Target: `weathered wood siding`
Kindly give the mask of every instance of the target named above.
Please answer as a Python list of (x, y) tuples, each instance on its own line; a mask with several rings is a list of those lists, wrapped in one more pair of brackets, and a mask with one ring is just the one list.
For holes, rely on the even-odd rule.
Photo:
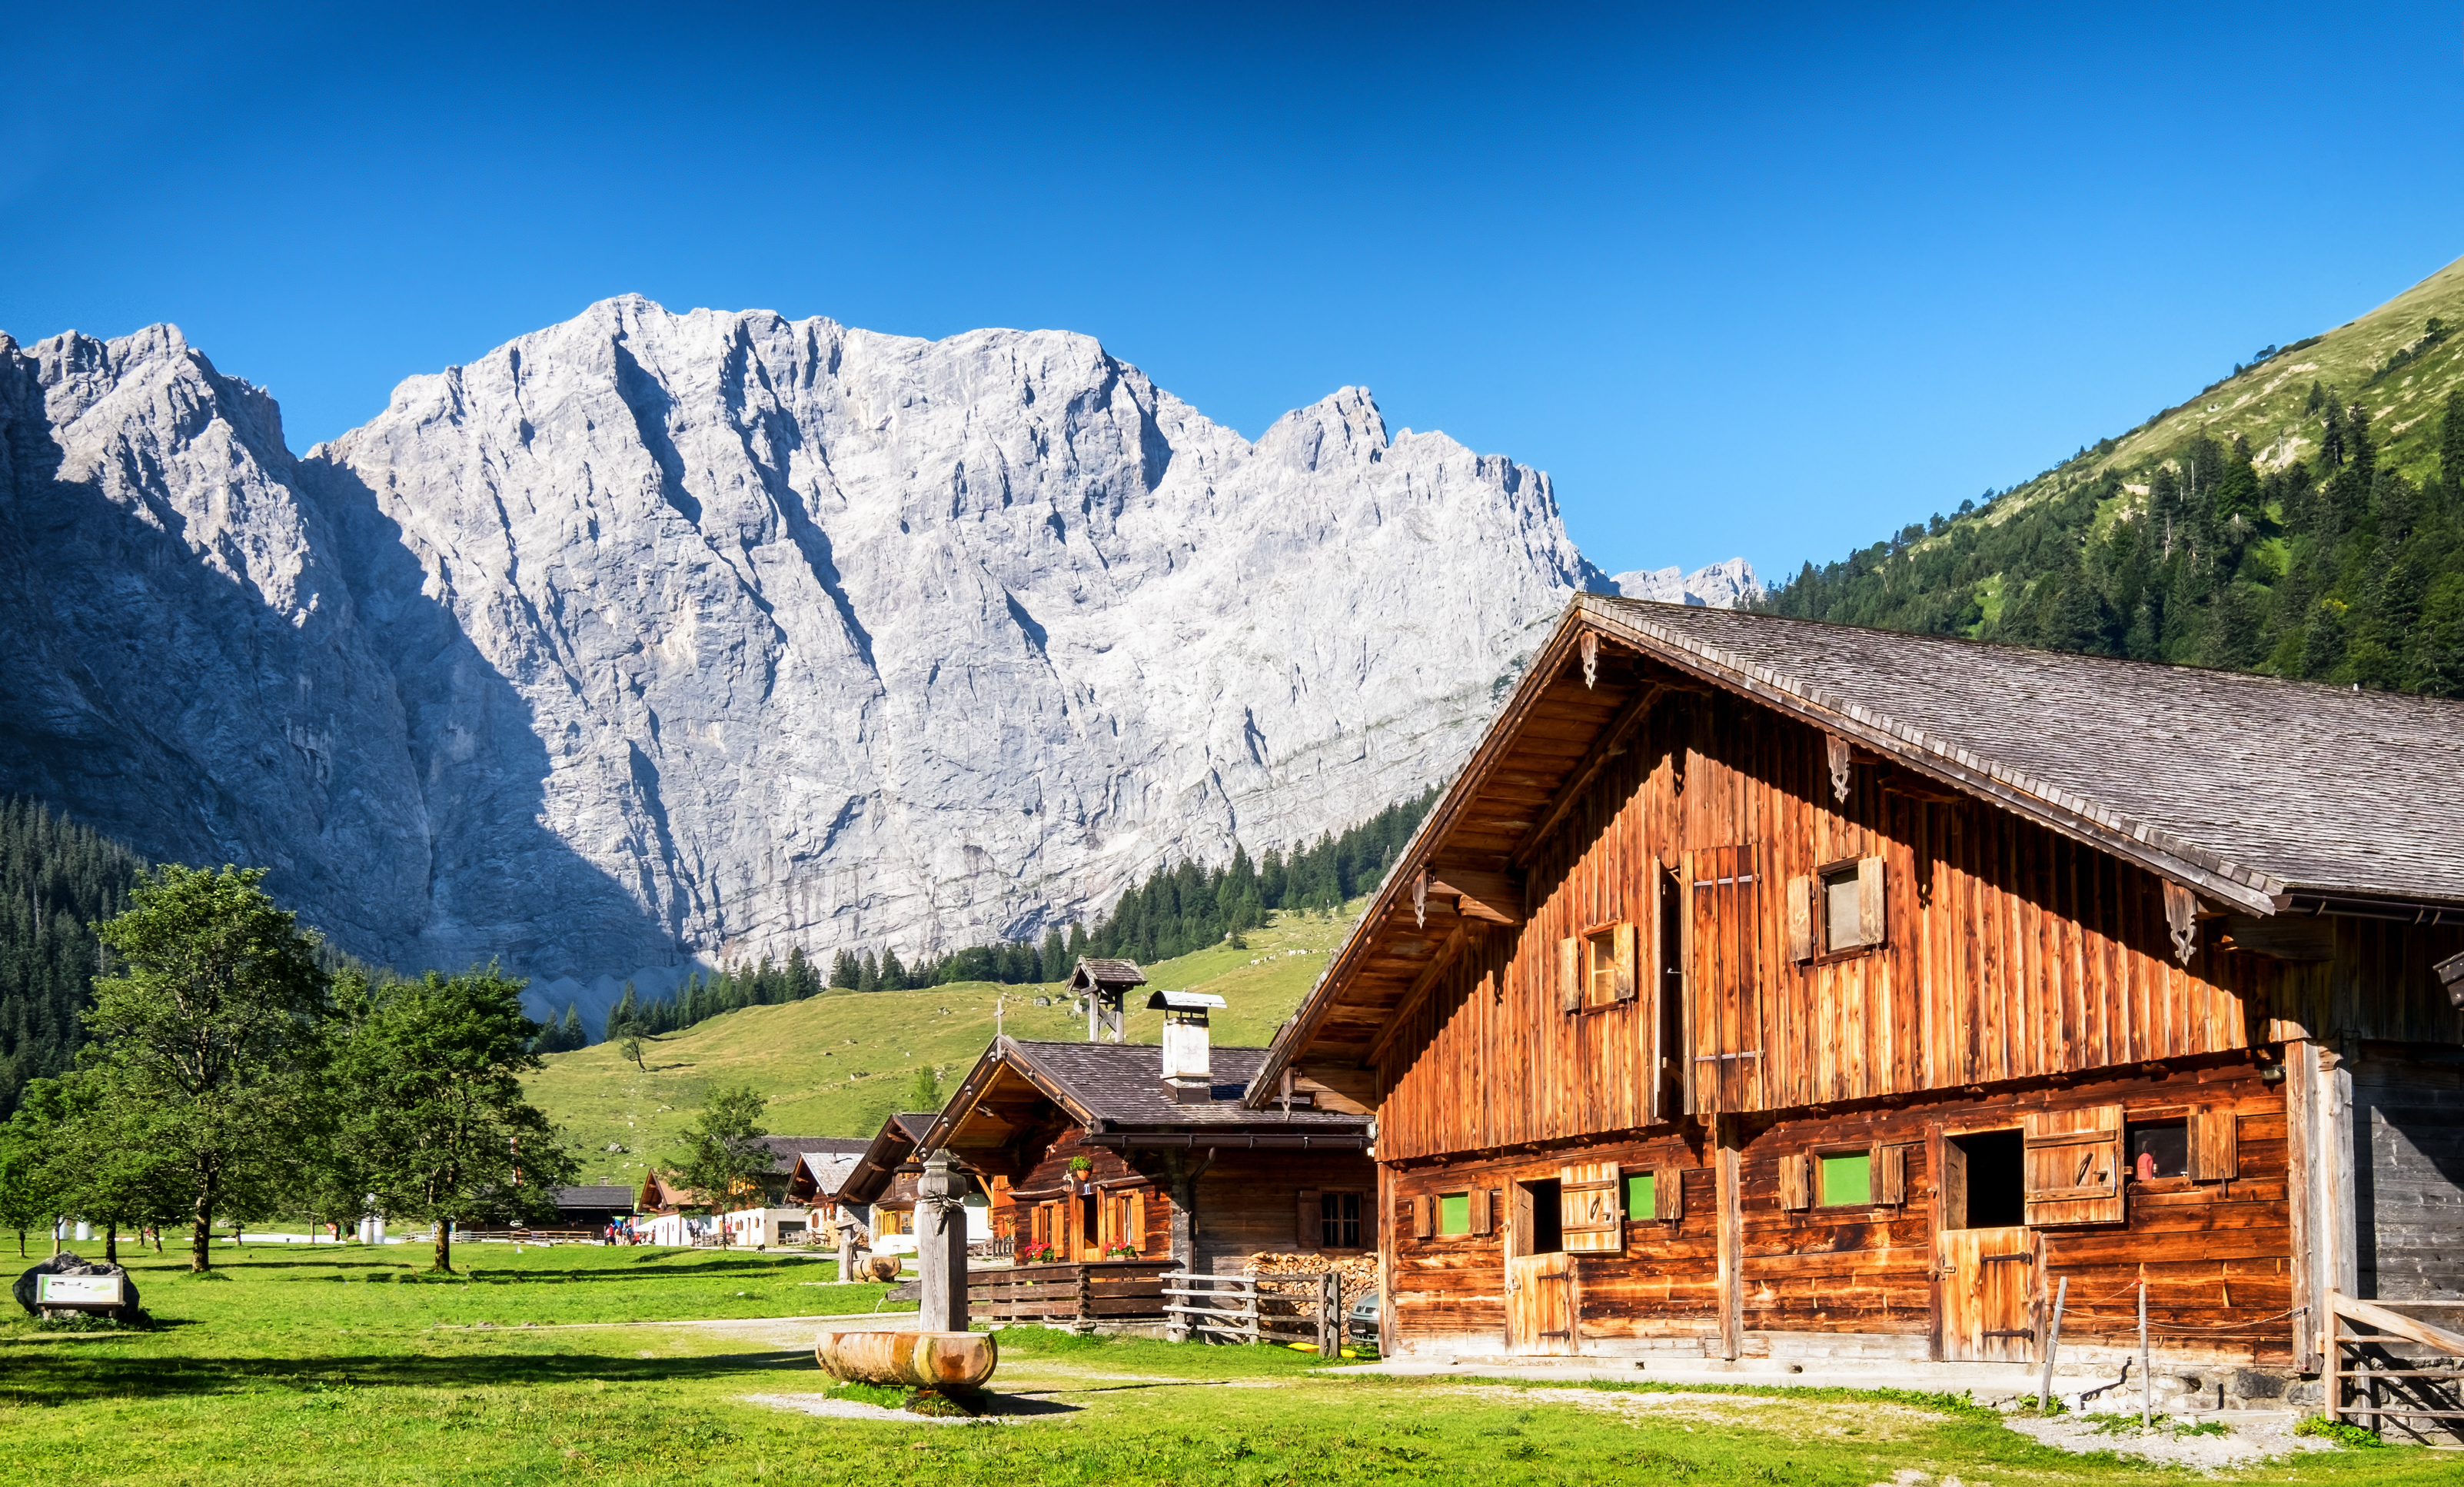
[[(2314, 1027), (2377, 1028), (2382, 1035), (2464, 1040), (2464, 1021), (2439, 998), (2427, 963), (2458, 936), (2352, 921), (2339, 932), (2339, 962), (2312, 966), (2218, 947), (2209, 923), (2188, 966), (2173, 955), (2160, 878), (1985, 804), (1953, 799), (1866, 758), (1853, 764), (1847, 801), (1835, 799), (1823, 734), (1738, 699), (1681, 692), (1668, 694), (1529, 860), (1526, 924), (1463, 927), (1454, 952), (1389, 1030), (1376, 1054), (1382, 1155), (1400, 1160), (1644, 1129), (1685, 1113), (1653, 1106), (1657, 976), (1634, 1002), (1567, 1011), (1558, 966), (1562, 942), (1607, 923), (1636, 922), (1649, 968), (1676, 954), (1686, 971), (1683, 1064), (1692, 1112), (1787, 1109), (2050, 1076), (2241, 1051), (2283, 1034), (2282, 1012)], [(1804, 965), (1791, 960), (1781, 885), (1830, 863), (1882, 858), (1886, 943)], [(1658, 944), (1662, 875), (1681, 880), (1687, 945)]]
[(1299, 1195), (1304, 1191), (1350, 1191), (1361, 1194), (1364, 1217), (1373, 1231), (1358, 1253), (1375, 1251), (1376, 1178), (1374, 1165), (1365, 1155), (1301, 1151), (1226, 1151), (1221, 1152), (1197, 1180), (1197, 1259), (1200, 1269), (1214, 1269), (1219, 1261), (1243, 1259), (1254, 1253), (1322, 1253), (1320, 1234), (1301, 1231)]
[(2347, 1061), (2351, 1073), (2356, 1282), (2361, 1297), (2402, 1300), (2464, 1299), (2464, 1052), (2434, 1062), (2406, 1055), (2420, 1051), (2367, 1045)]
[[(2239, 1168), (2230, 1180), (2127, 1182), (2124, 1223), (2035, 1232), (2042, 1253), (2029, 1282), (2039, 1301), (2058, 1277), (2070, 1278), (2065, 1342), (2123, 1345), (2135, 1334), (2137, 1278), (2145, 1274), (2160, 1346), (2280, 1364), (2290, 1360), (2292, 1276), (2282, 1098), (2244, 1060), (1985, 1099), (1929, 1100), (1823, 1117), (1746, 1119), (1739, 1139), (1742, 1322), (1746, 1334), (1812, 1333), (1903, 1339), (1911, 1356), (1937, 1351), (1934, 1261), (1940, 1193), (1931, 1155), (1938, 1133), (2016, 1128), (2022, 1112), (2122, 1102), (2129, 1121), (2180, 1118), (2192, 1108), (2230, 1109), (2236, 1125)], [(1501, 1214), (1510, 1184), (1554, 1177), (1569, 1165), (1610, 1161), (1628, 1170), (1683, 1167), (1683, 1214), (1677, 1222), (1630, 1221), (1622, 1254), (1568, 1256), (1576, 1274), (1577, 1332), (1586, 1345), (1608, 1350), (1670, 1339), (1694, 1339), (1719, 1350), (1715, 1154), (1696, 1126), (1690, 1136), (1574, 1143), (1550, 1152), (1458, 1162), (1390, 1164), (1387, 1175), (1392, 1334), (1404, 1349), (1503, 1344), (1506, 1234), (1416, 1237), (1413, 1201), (1482, 1187), (1494, 1190)], [(1815, 1150), (1881, 1143), (1905, 1147), (1905, 1201), (1847, 1210), (1782, 1207), (1782, 1163)], [(1742, 1350), (1768, 1352), (1767, 1338)]]

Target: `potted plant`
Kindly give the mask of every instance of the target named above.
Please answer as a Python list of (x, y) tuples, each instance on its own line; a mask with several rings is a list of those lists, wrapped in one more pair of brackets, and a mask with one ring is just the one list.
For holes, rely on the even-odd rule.
[(1020, 1252), (1019, 1262), (1028, 1264), (1053, 1263), (1057, 1258), (1057, 1253), (1053, 1245), (1047, 1243), (1029, 1247)]
[(1079, 1195), (1083, 1196), (1092, 1191), (1090, 1180), (1092, 1168), (1091, 1159), (1083, 1155), (1070, 1158), (1067, 1170)]

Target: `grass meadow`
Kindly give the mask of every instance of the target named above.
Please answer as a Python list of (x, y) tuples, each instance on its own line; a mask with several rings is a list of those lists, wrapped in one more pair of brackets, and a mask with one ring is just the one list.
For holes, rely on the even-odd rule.
[[(1475, 1379), (1407, 1380), (1345, 1376), (1288, 1350), (1084, 1338), (1028, 1328), (1003, 1332), (998, 1419), (965, 1423), (818, 1416), (805, 1409), (843, 1408), (808, 1350), (825, 1317), (876, 1307), (880, 1287), (829, 1284), (828, 1261), (781, 1255), (490, 1244), (463, 1248), (467, 1279), (413, 1281), (419, 1251), (217, 1246), (216, 1279), (188, 1277), (171, 1257), (131, 1256), (156, 1330), (65, 1331), (14, 1317), (0, 1325), (0, 1481), (88, 1484), (294, 1483), (1069, 1483), (1661, 1482), (1925, 1487), (2191, 1481), (2193, 1476), (2108, 1455), (2074, 1456), (2034, 1443), (1961, 1401), (1826, 1391), (1541, 1386)], [(2205, 1480), (2386, 1484), (2456, 1481), (2453, 1456), (2392, 1447), (2298, 1456)]]
[[(798, 1003), (744, 1009), (645, 1043), (642, 1068), (623, 1059), (609, 1043), (554, 1056), (524, 1083), (528, 1096), (564, 1130), (583, 1159), (583, 1182), (639, 1184), (647, 1164), (680, 1149), (680, 1134), (712, 1084), (750, 1083), (771, 1097), (764, 1126), (777, 1135), (871, 1136), (895, 1109), (917, 1067), (936, 1069), (947, 1086), (955, 1085), (993, 1039), (996, 997), (1005, 1002), (1001, 1024), (1013, 1037), (1071, 1041), (1084, 1037), (1084, 1018), (1070, 1013), (1057, 988), (967, 983), (914, 991), (833, 992)], [(1152, 986), (1210, 991), (1224, 996), (1228, 1007), (1213, 1018), (1213, 1039), (1222, 1046), (1264, 1045), (1308, 989), (1357, 913), (1357, 902), (1340, 914), (1278, 913), (1239, 950), (1223, 944), (1147, 967)], [(1131, 1042), (1159, 1042), (1162, 1014), (1133, 1008), (1125, 1033)], [(1034, 1007), (1039, 994), (1056, 1005)]]

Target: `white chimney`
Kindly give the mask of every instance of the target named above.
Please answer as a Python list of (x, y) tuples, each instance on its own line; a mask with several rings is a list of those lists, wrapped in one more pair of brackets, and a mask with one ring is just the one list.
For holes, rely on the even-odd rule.
[(1158, 990), (1151, 995), (1148, 1008), (1165, 1012), (1160, 1065), (1163, 1080), (1177, 1103), (1192, 1104), (1208, 1102), (1213, 1099), (1208, 1010), (1226, 1006), (1221, 996), (1186, 991)]

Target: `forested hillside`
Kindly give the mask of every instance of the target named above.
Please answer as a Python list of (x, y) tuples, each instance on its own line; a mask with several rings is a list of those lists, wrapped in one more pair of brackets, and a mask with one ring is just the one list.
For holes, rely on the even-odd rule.
[(143, 862), (120, 844), (32, 802), (14, 798), (0, 802), (0, 1121), (13, 1114), (26, 1080), (60, 1074), (85, 1039), (79, 1013), (91, 1004), (90, 980), (99, 965), (99, 944), (89, 926), (119, 912)]
[[(867, 992), (979, 982), (1019, 985), (1063, 981), (1080, 955), (1116, 956), (1150, 962), (1184, 955), (1227, 941), (1238, 948), (1245, 932), (1265, 924), (1271, 910), (1310, 910), (1325, 914), (1377, 884), (1437, 797), (1435, 787), (1417, 798), (1391, 806), (1370, 820), (1287, 854), (1271, 849), (1256, 861), (1238, 849), (1230, 865), (1209, 871), (1190, 861), (1159, 868), (1092, 924), (1050, 931), (1041, 943), (1008, 943), (968, 947), (910, 966), (891, 950), (840, 953), (826, 976), (797, 948), (782, 962), (739, 963), (705, 980), (696, 974), (671, 996), (638, 999), (629, 987), (608, 1017), (608, 1029), (629, 1025), (646, 1035), (676, 1032), (729, 1010), (804, 1000), (827, 988)], [(555, 1030), (554, 1053), (583, 1046), (572, 1031)]]
[(2464, 261), (2458, 261), (2378, 310), (2317, 338), (2262, 351), (2195, 397), (2010, 491), (1986, 496), (1825, 566), (1810, 564), (1761, 606), (1781, 614), (2450, 696), (2464, 696)]

